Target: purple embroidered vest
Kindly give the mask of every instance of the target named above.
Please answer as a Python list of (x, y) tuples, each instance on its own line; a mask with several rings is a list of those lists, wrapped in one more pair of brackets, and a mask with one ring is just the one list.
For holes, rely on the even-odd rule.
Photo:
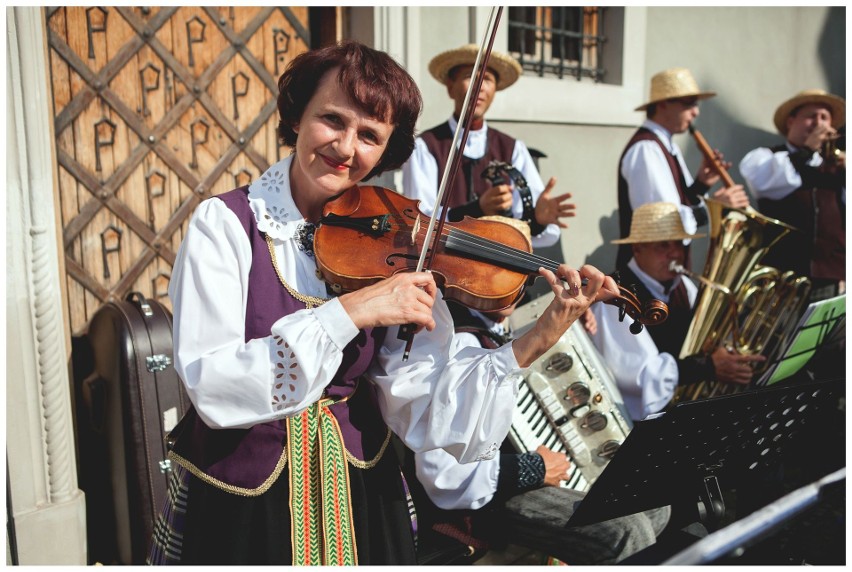
[[(208, 475), (230, 485), (247, 488), (258, 488), (272, 473), (287, 444), (286, 423), (282, 419), (254, 426), (248, 429), (211, 429), (201, 420), (193, 406), (171, 434), (176, 439), (173, 450)], [(361, 331), (344, 349), (342, 365), (324, 393), (324, 397), (353, 397), (330, 407), (340, 427), (347, 450), (359, 460), (372, 459), (379, 452), (388, 431), (379, 411), (374, 385), (365, 380), (357, 381), (369, 366), (382, 343), (386, 330), (382, 328)], [(305, 308), (305, 304), (292, 296), (283, 286), (273, 265), (265, 237), (258, 229), (248, 201), (247, 186), (212, 198), (221, 201), (236, 214), (247, 233), (252, 248), (252, 264), (249, 276), (245, 331), (245, 341), (269, 336), (273, 324), (282, 317)]]

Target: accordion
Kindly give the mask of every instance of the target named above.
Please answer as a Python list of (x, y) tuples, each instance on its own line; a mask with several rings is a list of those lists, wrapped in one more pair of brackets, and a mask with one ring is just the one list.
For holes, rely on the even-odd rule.
[[(513, 413), (512, 425), (508, 437), (512, 446), (520, 452), (533, 450), (540, 445), (569, 456), (571, 463), (570, 473), (563, 486), (585, 492), (600, 474), (631, 430), (632, 425), (613, 377), (579, 320), (571, 326), (555, 345), (532, 364), (519, 382), (520, 390)], [(517, 308), (510, 319), (514, 332), (521, 333), (531, 325), (549, 303), (550, 298), (545, 296)]]

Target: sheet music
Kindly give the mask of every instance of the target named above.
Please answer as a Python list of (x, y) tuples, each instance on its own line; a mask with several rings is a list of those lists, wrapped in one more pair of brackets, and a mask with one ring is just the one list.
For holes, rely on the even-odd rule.
[(799, 321), (794, 334), (784, 349), (779, 360), (767, 369), (756, 385), (761, 386), (771, 385), (793, 375), (801, 369), (815, 353), (818, 347), (824, 343), (827, 337), (838, 324), (845, 320), (845, 306), (846, 294), (812, 303), (808, 306)]

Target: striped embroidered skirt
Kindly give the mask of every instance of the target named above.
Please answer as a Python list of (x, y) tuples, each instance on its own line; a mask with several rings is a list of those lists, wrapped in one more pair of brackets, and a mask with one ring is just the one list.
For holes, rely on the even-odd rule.
[[(197, 564), (217, 565), (240, 564), (292, 564), (292, 545), (300, 546), (305, 538), (292, 538), (289, 482), (285, 471), (265, 493), (252, 497), (240, 496), (220, 489), (204, 482), (179, 465), (173, 463), (168, 500), (155, 526), (148, 564)], [(373, 468), (363, 469), (348, 465), (355, 536), (359, 564), (416, 564), (414, 530), (407, 491), (396, 456), (391, 447)], [(318, 527), (309, 524), (307, 534), (318, 533)]]

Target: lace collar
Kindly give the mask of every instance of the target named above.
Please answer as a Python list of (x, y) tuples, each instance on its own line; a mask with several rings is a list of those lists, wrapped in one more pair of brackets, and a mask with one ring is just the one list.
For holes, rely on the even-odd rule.
[(297, 208), (292, 197), (289, 178), (289, 172), (292, 161), (292, 155), (274, 164), (256, 180), (249, 185), (249, 191), (248, 195), (250, 207), (254, 214), (259, 230), (274, 239), (284, 241), (298, 239), (306, 221)]

